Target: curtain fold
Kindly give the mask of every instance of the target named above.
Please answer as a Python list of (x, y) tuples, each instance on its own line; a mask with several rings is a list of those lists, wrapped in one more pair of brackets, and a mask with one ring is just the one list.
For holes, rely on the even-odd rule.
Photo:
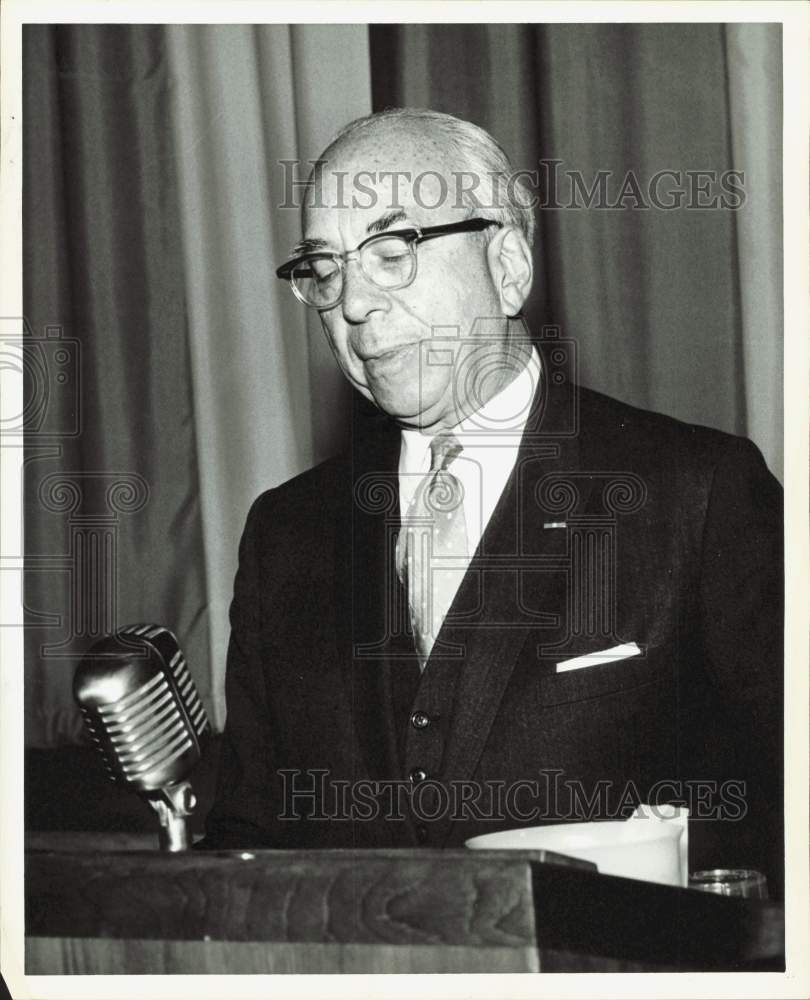
[[(336, 451), (341, 445), (349, 394), (320, 331), (273, 273), (300, 236), (300, 187), (310, 163), (340, 126), (371, 109), (368, 33), (364, 25), (165, 26), (39, 26), (24, 29), (24, 254), (25, 312), (32, 331), (27, 372), (58, 370), (50, 356), (67, 345), (68, 388), (50, 393), (48, 434), (29, 426), (26, 441), (26, 743), (43, 747), (85, 738), (70, 690), (75, 665), (94, 638), (132, 621), (160, 621), (176, 631), (213, 723), (221, 728), (225, 717), (223, 686), (230, 602), (240, 534), (251, 499)], [(74, 408), (79, 407), (80, 433), (52, 433), (54, 423), (69, 429)], [(61, 330), (60, 345), (45, 335)]]
[(154, 26), (24, 26), (23, 220), (24, 310), (31, 332), (25, 343), (29, 378), (41, 381), (42, 408), (29, 413), (25, 441), (25, 679), (26, 743), (44, 746), (83, 738), (82, 726), (71, 696), (72, 673), (83, 651), (100, 635), (133, 621), (163, 621), (179, 633), (204, 700), (211, 707), (204, 567), (195, 554), (201, 549), (196, 440), (191, 400), (177, 194), (167, 130), (169, 91), (164, 31)]
[[(339, 448), (348, 394), (318, 324), (314, 324), (273, 271), (300, 237), (300, 189), (289, 182), (306, 180), (310, 164), (341, 124), (370, 110), (369, 70), (342, 77), (345, 61), (363, 68), (369, 66), (367, 34), (363, 26), (172, 26), (167, 28), (173, 87), (173, 130), (183, 238), (184, 283), (189, 304), (189, 331), (195, 418), (201, 455), (199, 484), (208, 585), (211, 661), (216, 726), (224, 724), (225, 708), (222, 693), (229, 627), (227, 615), (237, 561), (237, 546), (249, 504), (262, 491), (292, 477)], [(280, 164), (298, 158), (302, 165)]]
[[(768, 459), (773, 472), (781, 479), (783, 474), (783, 308), (782, 137), (781, 36), (779, 26), (737, 23), (724, 25), (726, 47), (732, 155), (735, 166), (745, 171), (747, 200), (745, 211), (736, 214), (740, 297), (743, 331), (742, 345), (748, 434), (756, 441)], [(767, 399), (772, 405), (760, 405)]]

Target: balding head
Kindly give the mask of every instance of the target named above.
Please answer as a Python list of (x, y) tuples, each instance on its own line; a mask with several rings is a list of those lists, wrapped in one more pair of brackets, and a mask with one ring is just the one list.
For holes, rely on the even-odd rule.
[[(319, 158), (321, 164), (313, 173), (311, 180), (315, 192), (329, 172), (343, 171), (349, 163), (363, 171), (389, 175), (386, 179), (390, 202), (398, 202), (409, 185), (415, 201), (469, 215), (482, 216), (520, 228), (529, 246), (533, 245), (536, 225), (533, 207), (534, 200), (521, 175), (515, 172), (504, 150), (491, 135), (474, 123), (428, 109), (401, 108), (384, 111), (352, 121), (339, 132)], [(344, 180), (343, 191), (348, 198), (353, 194), (354, 178), (349, 174)], [(362, 195), (362, 177), (358, 198)]]

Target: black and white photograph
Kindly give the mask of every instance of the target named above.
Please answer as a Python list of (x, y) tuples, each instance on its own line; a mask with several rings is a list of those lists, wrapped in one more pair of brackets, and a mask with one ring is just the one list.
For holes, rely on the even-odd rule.
[(3, 13), (2, 402), (3, 767), (2, 972), (12, 997), (399, 995), (409, 982), (424, 996), (805, 996), (810, 986), (803, 936), (808, 931), (807, 520), (807, 8), (801, 4), (342, 4), (8, 5)]

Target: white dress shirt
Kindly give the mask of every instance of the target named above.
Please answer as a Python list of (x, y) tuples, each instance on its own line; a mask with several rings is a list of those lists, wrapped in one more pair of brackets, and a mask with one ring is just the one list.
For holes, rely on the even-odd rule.
[[(469, 547), (466, 565), (456, 573), (458, 585), (463, 577), (512, 472), (535, 393), (539, 388), (542, 370), (537, 349), (533, 347), (527, 364), (513, 380), (475, 412), (451, 430), (464, 449), (452, 463), (450, 470), (460, 481), (464, 490), (464, 508)], [(402, 430), (399, 466), (399, 489), (400, 513), (404, 522), (408, 507), (421, 480), (430, 469), (430, 445), (432, 437), (417, 430)]]

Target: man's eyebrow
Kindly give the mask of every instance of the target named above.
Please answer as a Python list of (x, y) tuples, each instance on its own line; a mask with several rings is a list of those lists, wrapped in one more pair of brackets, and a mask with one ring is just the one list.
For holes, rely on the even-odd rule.
[[(368, 224), (366, 231), (370, 234), (382, 232), (394, 224), (407, 219), (407, 215), (403, 210), (399, 209), (387, 213)], [(293, 257), (328, 249), (328, 242), (319, 238), (308, 238), (302, 240), (292, 248), (290, 256)]]
[(290, 253), (290, 257), (294, 257), (324, 249), (328, 247), (327, 241), (317, 238), (308, 238), (300, 241), (293, 247)]
[(366, 230), (369, 234), (382, 232), (392, 225), (408, 218), (404, 210), (400, 209), (385, 214), (377, 219), (369, 223)]

